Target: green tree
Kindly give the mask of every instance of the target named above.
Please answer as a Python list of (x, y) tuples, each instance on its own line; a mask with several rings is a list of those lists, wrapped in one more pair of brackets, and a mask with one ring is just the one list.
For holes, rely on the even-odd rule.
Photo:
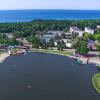
[(32, 47), (35, 48), (39, 48), (40, 44), (40, 39), (38, 37), (34, 37), (32, 41)]
[(42, 48), (43, 49), (47, 49), (47, 44), (45, 40), (46, 39), (41, 39), (40, 45)]
[(98, 51), (100, 51), (100, 45), (96, 45), (97, 52)]
[(60, 49), (62, 51), (63, 50), (65, 45), (64, 41), (58, 41), (57, 44), (57, 48), (60, 52)]
[(51, 51), (53, 49), (54, 45), (54, 39), (50, 39), (50, 41), (48, 45), (49, 45), (50, 48), (51, 46)]
[(76, 49), (75, 52), (81, 54), (88, 54), (87, 42), (85, 41), (81, 41), (80, 40), (79, 45)]

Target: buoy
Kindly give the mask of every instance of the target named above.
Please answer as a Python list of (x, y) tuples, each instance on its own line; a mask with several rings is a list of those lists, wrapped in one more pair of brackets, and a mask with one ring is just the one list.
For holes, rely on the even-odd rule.
[(32, 88), (32, 85), (28, 85), (27, 88), (30, 89)]

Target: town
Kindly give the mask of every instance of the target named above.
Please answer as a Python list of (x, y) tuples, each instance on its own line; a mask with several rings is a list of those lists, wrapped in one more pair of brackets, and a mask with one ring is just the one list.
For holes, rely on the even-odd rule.
[[(24, 37), (15, 37), (13, 33), (0, 33), (0, 51), (6, 51), (6, 50), (11, 48), (32, 49), (32, 48), (49, 49), (51, 50), (56, 49), (60, 51), (63, 51), (65, 49), (76, 49), (75, 52), (77, 52), (81, 54), (89, 53), (86, 51), (100, 51), (100, 33), (98, 33), (100, 30), (100, 25), (95, 26), (98, 28), (94, 29), (93, 29), (89, 27), (84, 27), (84, 30), (79, 29), (77, 26), (71, 27), (70, 27), (68, 32), (55, 30), (47, 30), (49, 31), (42, 33), (44, 34), (37, 34), (34, 36), (30, 35), (32, 36)], [(83, 46), (80, 43), (82, 42), (86, 44), (82, 47), (82, 53), (81, 50), (79, 52), (79, 47)], [(97, 54), (99, 55), (98, 52)], [(79, 46), (80, 45), (82, 46)], [(89, 50), (86, 50), (87, 49)]]

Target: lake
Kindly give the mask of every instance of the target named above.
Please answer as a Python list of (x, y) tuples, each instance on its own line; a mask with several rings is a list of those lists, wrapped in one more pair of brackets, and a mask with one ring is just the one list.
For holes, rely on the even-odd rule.
[(18, 55), (9, 57), (1, 64), (0, 65), (0, 100), (100, 100), (100, 94), (97, 94), (92, 85), (92, 83), (91, 79), (94, 74), (99, 72), (95, 66), (91, 64), (89, 65), (80, 65), (76, 63), (74, 59), (72, 59), (62, 56), (49, 54), (39, 53), (29, 53), (25, 55)]

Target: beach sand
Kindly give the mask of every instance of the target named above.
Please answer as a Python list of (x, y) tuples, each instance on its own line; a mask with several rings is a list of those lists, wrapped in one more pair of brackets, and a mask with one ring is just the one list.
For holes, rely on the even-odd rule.
[(1, 53), (0, 56), (0, 63), (2, 63), (8, 56), (9, 58), (9, 54), (7, 53)]

